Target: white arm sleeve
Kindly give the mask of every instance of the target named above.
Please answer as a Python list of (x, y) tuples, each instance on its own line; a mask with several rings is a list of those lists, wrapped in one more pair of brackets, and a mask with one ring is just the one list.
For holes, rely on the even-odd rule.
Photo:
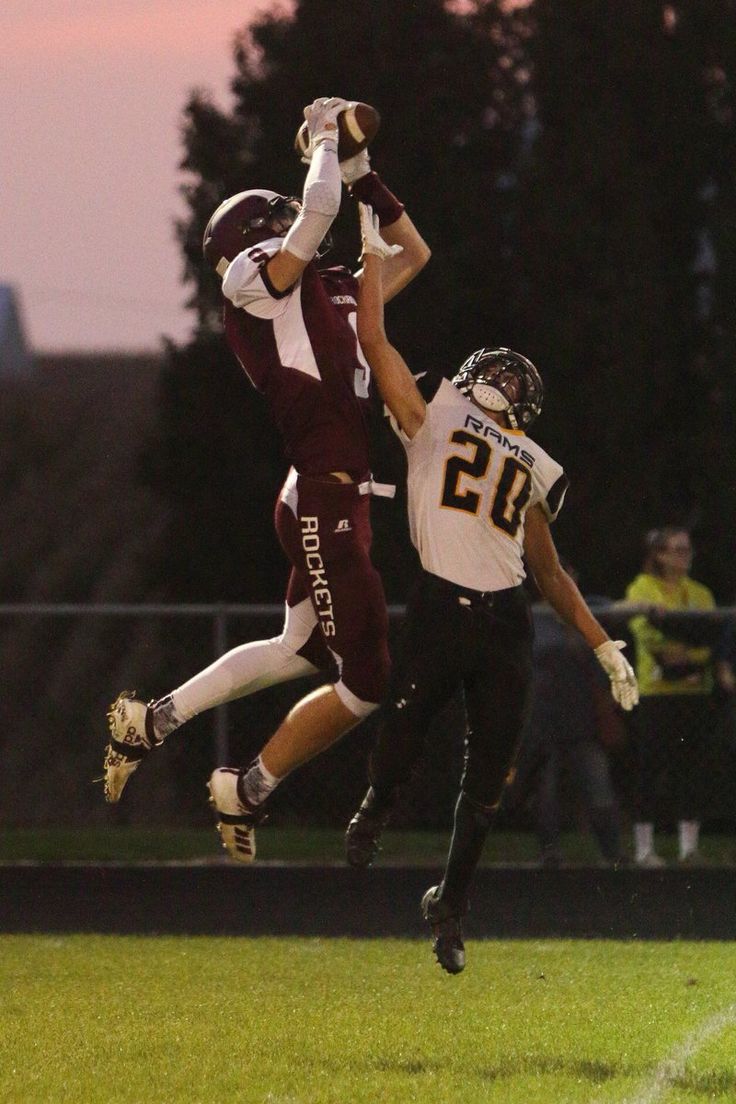
[(282, 247), (307, 262), (312, 259), (339, 210), (341, 197), (341, 179), (336, 147), (334, 141), (323, 141), (316, 147), (305, 182), (301, 212), (284, 238)]

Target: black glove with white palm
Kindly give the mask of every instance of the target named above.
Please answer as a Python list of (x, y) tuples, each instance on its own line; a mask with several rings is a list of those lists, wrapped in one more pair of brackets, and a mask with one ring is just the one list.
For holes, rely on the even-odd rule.
[(397, 244), (391, 245), (382, 238), (379, 228), (379, 219), (371, 206), (359, 202), (359, 214), (362, 244), (361, 262), (366, 255), (373, 255), (384, 261), (402, 252), (404, 247)]
[(637, 679), (634, 670), (620, 651), (626, 646), (625, 641), (616, 641), (608, 640), (594, 649), (594, 654), (603, 668), (611, 683), (611, 691), (614, 699), (625, 711), (629, 711), (639, 702), (639, 691)]

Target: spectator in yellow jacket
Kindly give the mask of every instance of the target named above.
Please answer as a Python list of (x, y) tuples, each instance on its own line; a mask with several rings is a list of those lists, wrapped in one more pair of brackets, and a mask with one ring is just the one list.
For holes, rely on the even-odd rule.
[[(712, 660), (710, 647), (694, 646), (667, 636), (648, 616), (635, 616), (629, 624), (636, 644), (636, 669), (641, 695), (637, 718), (638, 738), (637, 812), (634, 827), (634, 858), (637, 865), (650, 868), (665, 865), (654, 846), (654, 828), (660, 804), (658, 798), (663, 780), (669, 782), (673, 810), (678, 821), (679, 861), (696, 861), (704, 799), (703, 791), (705, 754), (711, 723)], [(647, 533), (643, 569), (627, 588), (626, 599), (649, 605), (660, 612), (713, 609), (715, 603), (711, 590), (689, 577), (693, 554), (690, 534), (686, 528), (666, 527)]]

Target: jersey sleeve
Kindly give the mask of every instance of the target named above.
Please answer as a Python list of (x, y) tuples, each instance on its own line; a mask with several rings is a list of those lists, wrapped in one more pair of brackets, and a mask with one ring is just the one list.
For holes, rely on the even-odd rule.
[[(435, 398), (445, 377), (438, 372), (430, 370), (413, 376), (418, 389), (428, 407)], [(407, 436), (399, 425), (396, 419), (384, 403), (383, 409), (384, 415), (388, 417), (390, 426), (405, 448), (409, 448), (413, 439)]]
[(560, 473), (551, 486), (543, 502), (543, 508), (549, 521), (552, 522), (556, 519), (563, 506), (566, 493), (569, 487), (569, 479), (560, 467)]
[(714, 596), (708, 587), (700, 583), (692, 582), (695, 600), (694, 605), (698, 608), (707, 610), (715, 608), (716, 604)]
[(438, 372), (429, 370), (414, 377), (418, 388), (423, 398), (427, 404), (431, 403), (434, 399), (445, 377)]
[(536, 461), (533, 471), (533, 479), (532, 504), (538, 503), (541, 507), (548, 522), (554, 522), (562, 508), (567, 490), (569, 486), (569, 481), (561, 466), (549, 456), (543, 453)]
[(269, 319), (277, 317), (284, 312), (293, 288), (289, 288), (284, 291), (277, 291), (270, 282), (266, 268), (268, 261), (280, 250), (282, 242), (281, 238), (275, 238), (250, 247), (235, 257), (226, 270), (223, 278), (222, 289), (224, 295), (235, 307), (244, 309), (256, 317)]

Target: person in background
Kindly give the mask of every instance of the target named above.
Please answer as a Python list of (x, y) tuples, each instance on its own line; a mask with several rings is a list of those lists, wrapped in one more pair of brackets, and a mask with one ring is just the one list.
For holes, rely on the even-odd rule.
[[(634, 862), (641, 867), (660, 868), (666, 862), (655, 850), (654, 832), (660, 810), (658, 796), (663, 776), (669, 781), (678, 829), (678, 851), (680, 862), (697, 862), (700, 826), (704, 805), (703, 766), (712, 725), (711, 694), (713, 683), (711, 648), (694, 646), (666, 635), (651, 617), (642, 614), (629, 621), (635, 643), (636, 667), (641, 699), (635, 722), (637, 737), (637, 806), (634, 827)], [(642, 571), (626, 589), (626, 600), (649, 605), (658, 613), (714, 609), (715, 601), (710, 589), (690, 577), (693, 549), (689, 531), (685, 527), (669, 526), (651, 530), (645, 537), (645, 553)]]
[[(524, 733), (515, 774), (504, 798), (504, 807), (507, 811), (520, 808), (531, 796), (535, 813), (535, 823), (542, 865), (552, 867), (561, 865), (560, 839), (563, 816), (561, 791), (566, 777), (572, 784), (574, 793), (580, 797), (583, 810), (603, 860), (613, 866), (623, 862), (619, 810), (603, 736), (621, 725), (621, 720), (605, 687), (605, 678), (590, 649), (578, 632), (567, 624), (545, 603), (535, 614), (535, 634), (533, 648), (533, 701), (530, 719)], [(564, 566), (577, 583), (577, 574), (570, 565)]]
[(721, 694), (733, 698), (736, 694), (736, 620), (732, 616), (727, 621), (721, 632), (718, 643), (714, 651), (714, 662), (716, 682)]
[(428, 261), (430, 252), (401, 204), (372, 170), (366, 150), (341, 164), (337, 158), (337, 119), (348, 103), (337, 97), (318, 99), (304, 111), (310, 139), (302, 199), (256, 188), (231, 196), (215, 210), (205, 231), (202, 252), (221, 279), (226, 340), (253, 386), (264, 395), (281, 435), (291, 468), (275, 507), (275, 529), (290, 566), (283, 633), (277, 638), (241, 645), (150, 706), (126, 691), (119, 695), (108, 713), (110, 736), (104, 759), (105, 800), (116, 803), (140, 762), (175, 729), (202, 711), (274, 684), (320, 671), (333, 679), (298, 701), (249, 766), (216, 768), (208, 782), (223, 845), (234, 860), (249, 862), (255, 858), (255, 828), (275, 787), (294, 769), (321, 752), (379, 706), (389, 673), (388, 620), (382, 583), (371, 561), (370, 496), (394, 491), (372, 481), (368, 448), (369, 368), (355, 335), (359, 272), (317, 265), (328, 246), (330, 228), (340, 206), (343, 183), (356, 198), (372, 202), (379, 214), (381, 235), (401, 249), (388, 265), (387, 300), (405, 287)]
[(731, 759), (736, 751), (736, 618), (730, 616), (721, 629), (714, 650), (715, 703), (717, 715), (717, 724), (720, 745), (727, 750)]
[(351, 866), (370, 866), (400, 789), (421, 755), (425, 733), (433, 716), (462, 690), (468, 718), (464, 772), (455, 811), (453, 834), (442, 883), (426, 890), (420, 908), (430, 928), (436, 960), (447, 973), (457, 974), (466, 966), (462, 929), (472, 879), (511, 769), (527, 715), (531, 683), (533, 626), (524, 582), (524, 556), (542, 594), (559, 615), (580, 633), (608, 676), (615, 700), (628, 709), (638, 700), (635, 674), (620, 650), (624, 643), (610, 640), (559, 561), (549, 528), (562, 506), (568, 482), (560, 465), (526, 434), (542, 407), (543, 383), (533, 363), (508, 348), (478, 350), (465, 360), (451, 381), (436, 369), (423, 372), (417, 379), (385, 334), (381, 269), (394, 253), (382, 237), (370, 208), (360, 204), (364, 267), (358, 307), (358, 336), (407, 455), (408, 510), (411, 536), (423, 568), (409, 600), (398, 654), (394, 656), (391, 682), (369, 768), (370, 788), (346, 831), (346, 857)]

